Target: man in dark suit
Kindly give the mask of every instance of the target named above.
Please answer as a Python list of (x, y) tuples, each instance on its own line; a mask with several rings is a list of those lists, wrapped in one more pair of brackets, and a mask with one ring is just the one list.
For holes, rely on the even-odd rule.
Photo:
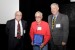
[(8, 36), (8, 50), (23, 50), (23, 45), (24, 35), (26, 31), (26, 24), (27, 26), (26, 21), (20, 19), (22, 19), (22, 13), (19, 11), (18, 10), (15, 14), (15, 19), (14, 19), (7, 21), (6, 26), (6, 32)]
[(48, 18), (48, 22), (50, 26), (51, 33), (52, 37), (52, 40), (50, 42), (51, 46), (51, 50), (63, 50), (64, 49), (65, 50), (67, 48), (65, 47), (67, 42), (69, 30), (69, 23), (68, 16), (63, 14), (59, 13), (59, 5), (56, 3), (52, 3), (51, 6), (51, 11), (52, 15), (49, 15)]

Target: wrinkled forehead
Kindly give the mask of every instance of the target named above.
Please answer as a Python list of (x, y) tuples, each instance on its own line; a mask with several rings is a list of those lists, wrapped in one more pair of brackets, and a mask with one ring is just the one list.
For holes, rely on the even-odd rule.
[(51, 8), (60, 8), (56, 5), (52, 5)]

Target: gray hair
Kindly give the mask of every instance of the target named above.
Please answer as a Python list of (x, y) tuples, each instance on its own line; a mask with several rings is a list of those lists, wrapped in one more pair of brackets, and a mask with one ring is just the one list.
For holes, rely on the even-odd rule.
[(43, 13), (39, 11), (38, 10), (35, 14), (35, 17), (38, 12), (42, 17), (43, 15)]
[(59, 5), (57, 3), (53, 3), (49, 6), (51, 7), (52, 6), (57, 6), (59, 9)]
[(15, 16), (18, 12), (22, 14), (22, 12), (20, 11), (16, 11), (15, 14)]

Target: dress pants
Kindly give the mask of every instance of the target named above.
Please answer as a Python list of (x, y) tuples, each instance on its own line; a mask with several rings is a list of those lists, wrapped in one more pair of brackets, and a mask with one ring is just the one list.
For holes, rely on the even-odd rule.
[(51, 48), (50, 46), (51, 50), (66, 50), (66, 46), (59, 45), (55, 45), (53, 41), (51, 39), (50, 44)]
[[(17, 39), (15, 36), (12, 40), (12, 44), (8, 44), (8, 50), (23, 50), (23, 46), (24, 48), (23, 44), (24, 46), (23, 41), (24, 40), (23, 37), (21, 39)], [(9, 42), (10, 42), (10, 41), (9, 40)]]

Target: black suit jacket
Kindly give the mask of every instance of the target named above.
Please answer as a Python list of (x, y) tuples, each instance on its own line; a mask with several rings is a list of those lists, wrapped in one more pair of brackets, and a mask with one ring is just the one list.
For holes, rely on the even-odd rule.
[[(15, 31), (15, 19), (13, 19), (8, 21), (7, 20), (6, 27), (6, 32), (8, 36), (8, 47), (9, 45), (11, 49), (11, 47), (14, 48), (16, 44)], [(26, 30), (27, 24), (27, 22), (23, 20), (21, 20), (23, 29), (23, 37), (24, 35), (24, 30)]]

